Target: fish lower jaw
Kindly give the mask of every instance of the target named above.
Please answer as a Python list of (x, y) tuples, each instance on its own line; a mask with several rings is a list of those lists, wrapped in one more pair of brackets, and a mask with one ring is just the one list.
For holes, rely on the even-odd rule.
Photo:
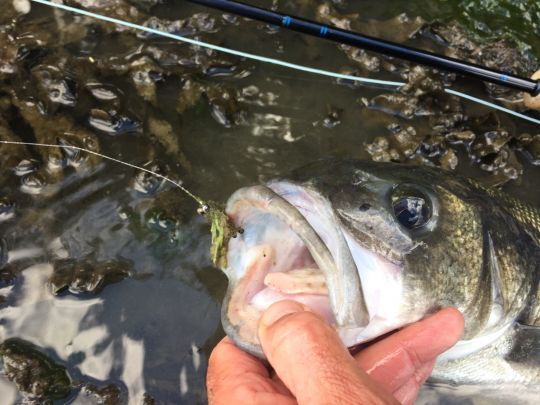
[[(278, 261), (276, 257), (277, 251), (271, 243), (250, 248), (244, 276), (238, 280), (231, 280), (230, 293), (224, 314), (224, 324), (228, 326), (228, 330), (233, 332), (236, 341), (243, 347), (248, 349), (251, 353), (262, 355), (258, 341), (257, 331), (259, 319), (264, 311), (275, 302), (286, 300), (293, 300), (307, 307), (334, 328), (346, 346), (351, 347), (367, 342), (407, 324), (408, 320), (393, 316), (389, 317), (383, 312), (375, 310), (367, 325), (359, 327), (344, 327), (337, 325), (336, 315), (333, 311), (323, 273), (313, 262), (309, 267), (293, 268), (283, 268), (274, 266)], [(310, 262), (307, 254), (300, 262)], [(388, 289), (389, 294), (394, 294), (396, 290)], [(382, 294), (379, 299), (386, 299)], [(381, 304), (381, 308), (386, 307)]]
[(278, 260), (276, 252), (276, 247), (272, 244), (262, 244), (250, 248), (247, 256), (247, 261), (243, 276), (239, 279), (235, 279), (233, 270), (229, 270), (230, 278), (230, 293), (223, 318), (224, 324), (228, 324), (234, 329), (238, 339), (252, 345), (258, 345), (257, 329), (259, 320), (263, 312), (274, 303), (283, 300), (292, 300), (302, 304), (321, 317), (331, 325), (335, 324), (335, 318), (331, 307), (326, 284), (323, 273), (315, 264), (307, 252), (303, 252), (301, 247), (295, 253), (297, 257), (292, 263), (300, 266), (283, 266), (279, 264), (291, 264)]

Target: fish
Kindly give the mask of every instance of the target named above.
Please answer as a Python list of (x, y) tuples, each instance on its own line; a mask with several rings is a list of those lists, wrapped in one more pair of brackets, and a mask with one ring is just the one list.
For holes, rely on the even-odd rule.
[(315, 162), (293, 172), (290, 176), (239, 189), (227, 201), (225, 212), (232, 224), (243, 231), (229, 241), (226, 251), (228, 264), (222, 268), (228, 279), (228, 287), (222, 308), (222, 325), (227, 335), (242, 349), (261, 358), (264, 354), (257, 338), (257, 325), (262, 312), (276, 301), (291, 299), (306, 305), (334, 328), (342, 341), (351, 350), (427, 316), (444, 307), (456, 307), (465, 318), (465, 330), (461, 340), (439, 358), (430, 381), (457, 384), (495, 385), (504, 383), (538, 387), (540, 380), (540, 213), (535, 208), (494, 189), (488, 189), (474, 181), (435, 167), (361, 161), (349, 159), (327, 159)]

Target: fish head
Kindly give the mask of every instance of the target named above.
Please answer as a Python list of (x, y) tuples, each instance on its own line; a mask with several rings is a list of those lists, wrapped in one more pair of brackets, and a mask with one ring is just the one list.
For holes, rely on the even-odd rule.
[(430, 168), (356, 161), (325, 160), (298, 170), (289, 178), (238, 190), (229, 199), (226, 212), (236, 227), (243, 228), (243, 233), (230, 241), (228, 248), (228, 266), (224, 270), (229, 280), (229, 287), (222, 310), (222, 323), (227, 334), (242, 348), (259, 356), (263, 355), (257, 336), (257, 323), (263, 311), (276, 301), (291, 299), (306, 305), (333, 326), (346, 346), (353, 347), (416, 321), (443, 307), (453, 306), (462, 311), (466, 320), (466, 336), (474, 336), (487, 329), (501, 326), (503, 317), (501, 313), (493, 314), (494, 294), (490, 274), (485, 264), (486, 246), (481, 208), (468, 185)]

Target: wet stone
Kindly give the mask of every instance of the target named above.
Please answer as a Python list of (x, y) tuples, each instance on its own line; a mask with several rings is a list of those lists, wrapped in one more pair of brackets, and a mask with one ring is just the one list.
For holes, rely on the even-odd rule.
[(46, 56), (49, 52), (47, 48), (37, 45), (25, 45), (27, 46), (22, 46), (18, 49), (16, 57), (16, 61), (20, 63), (25, 69), (29, 70), (40, 63)]
[(453, 131), (446, 134), (445, 137), (448, 142), (452, 144), (460, 144), (469, 145), (473, 143), (476, 138), (475, 132), (468, 130), (463, 131)]
[(146, 393), (145, 392), (143, 396), (143, 400), (142, 404), (145, 405), (153, 405), (157, 404), (157, 402), (150, 394)]
[[(141, 171), (136, 175), (133, 188), (138, 192), (144, 195), (154, 195), (161, 189), (165, 182), (164, 179), (153, 174), (143, 171)], [(142, 165), (142, 167), (154, 173), (164, 176), (166, 175), (166, 170), (160, 164), (156, 162), (151, 161)]]
[(407, 157), (413, 156), (420, 145), (421, 141), (417, 136), (416, 130), (412, 127), (408, 127), (398, 131), (393, 136), (398, 145), (398, 149)]
[(93, 384), (89, 384), (82, 387), (79, 395), (79, 399), (81, 396), (88, 399), (94, 403), (102, 405), (109, 405), (126, 404), (127, 402), (126, 394), (116, 385), (110, 384), (104, 387), (99, 387)]
[(531, 142), (526, 145), (523, 149), (533, 165), (540, 165), (540, 134), (536, 135), (532, 138)]
[(453, 50), (449, 52), (455, 56), (462, 56), (468, 53), (472, 53), (476, 48), (476, 43), (468, 32), (460, 26), (456, 24), (446, 24), (440, 21), (436, 21), (422, 25), (413, 36), (423, 36)]
[(427, 157), (437, 157), (442, 155), (446, 152), (446, 148), (444, 146), (444, 138), (440, 135), (429, 135), (421, 142), (420, 150), (423, 155)]
[(343, 48), (346, 48), (346, 53), (349, 59), (357, 63), (361, 67), (365, 70), (369, 72), (377, 72), (381, 70), (382, 62), (380, 58), (373, 55), (361, 49), (354, 47), (347, 47), (343, 46)]
[(143, 56), (130, 64), (129, 67), (130, 75), (135, 88), (138, 94), (145, 100), (153, 104), (156, 104), (156, 92), (157, 90), (156, 83), (163, 80), (163, 69), (159, 66), (151, 59), (149, 57)]
[(178, 137), (173, 130), (172, 125), (167, 121), (158, 119), (152, 116), (148, 121), (148, 128), (151, 135), (155, 138), (157, 142), (161, 144), (168, 153), (175, 154), (180, 151)]
[(510, 139), (510, 135), (507, 131), (500, 129), (497, 130), (484, 132), (478, 136), (473, 144), (471, 149), (473, 156), (482, 157), (491, 154), (496, 153), (500, 151), (502, 147), (506, 145)]
[(453, 112), (444, 113), (437, 115), (431, 116), (429, 121), (431, 127), (435, 130), (440, 133), (444, 133), (456, 129), (461, 129), (467, 120), (467, 116), (461, 111), (460, 107), (455, 107)]
[(5, 239), (0, 239), (0, 269), (5, 268), (3, 267), (7, 264), (9, 255), (7, 243)]
[(36, 173), (31, 173), (21, 178), (21, 191), (25, 192), (25, 193), (33, 195), (37, 195), (41, 193), (47, 184), (44, 178), (40, 174)]
[(113, 102), (118, 100), (122, 94), (120, 90), (115, 87), (111, 85), (106, 84), (97, 82), (91, 82), (86, 84), (86, 88), (92, 95), (96, 99), (103, 102)]
[[(53, 115), (45, 115), (36, 103), (13, 99), (14, 103), (23, 119), (29, 124), (38, 143), (62, 145), (62, 142), (94, 151), (99, 151), (96, 135), (75, 123), (71, 116), (61, 114), (57, 112)], [(41, 157), (43, 164), (37, 172), (30, 173), (23, 178), (24, 191), (30, 193), (41, 189), (46, 184), (54, 184), (63, 178), (63, 169), (68, 165), (75, 166), (83, 161), (78, 159), (68, 160), (61, 148), (37, 148), (36, 151)], [(99, 159), (94, 155), (85, 157), (85, 162), (96, 163)], [(86, 154), (80, 154), (79, 158)]]
[(76, 83), (74, 79), (64, 75), (62, 71), (58, 68), (53, 66), (40, 65), (32, 70), (32, 74), (33, 78), (36, 83), (37, 92), (42, 102), (49, 105), (49, 109), (53, 108), (57, 105), (68, 106), (72, 107), (76, 104), (77, 96)]
[(63, 399), (69, 395), (72, 389), (70, 377), (65, 368), (61, 365), (57, 364), (45, 354), (36, 346), (24, 340), (17, 338), (11, 338), (4, 341), (0, 346), (0, 355), (3, 361), (5, 375), (10, 381), (14, 382), (19, 390), (29, 396), (29, 399), (38, 400), (42, 403), (51, 403), (51, 401)]
[(343, 110), (335, 107), (329, 106), (328, 108), (328, 112), (327, 116), (323, 119), (322, 124), (325, 127), (330, 129), (335, 127), (341, 124), (341, 117)]
[(238, 65), (217, 64), (213, 64), (204, 70), (204, 74), (209, 77), (225, 77), (244, 78), (248, 76), (250, 72), (246, 70), (240, 69)]
[[(0, 223), (7, 221), (15, 217), (16, 207), (16, 205), (14, 201), (9, 200), (9, 199), (4, 197), (0, 197)], [(2, 246), (1, 241), (0, 243), (0, 250), (1, 252)], [(0, 258), (0, 263), (2, 262)], [(1, 257), (1, 253), (0, 252), (0, 257)]]
[(37, 160), (33, 159), (22, 159), (17, 165), (14, 169), (14, 171), (15, 175), (20, 177), (36, 171), (37, 171), (38, 167), (39, 167), (39, 163)]
[(64, 164), (72, 166), (77, 167), (84, 161), (86, 155), (79, 149), (69, 147), (77, 145), (71, 145), (67, 139), (61, 138), (57, 138), (57, 144), (63, 146), (61, 152), (64, 158), (63, 160)]
[(448, 149), (439, 159), (440, 166), (444, 169), (449, 170), (455, 170), (459, 162), (458, 158), (456, 154), (453, 149)]
[(53, 294), (57, 295), (67, 291), (75, 295), (94, 294), (99, 294), (107, 285), (119, 282), (130, 276), (129, 270), (132, 266), (126, 261), (119, 261), (119, 260), (96, 263), (89, 260), (77, 260), (67, 259), (56, 262), (54, 267), (54, 272), (49, 281), (49, 284)]
[(122, 116), (115, 111), (107, 111), (96, 109), (92, 109), (90, 113), (89, 123), (92, 127), (101, 131), (109, 135), (116, 136), (140, 131), (141, 125), (138, 121), (132, 119), (126, 116)]
[(152, 8), (159, 4), (165, 2), (162, 0), (127, 0), (128, 2), (129, 3), (144, 11), (148, 12), (152, 10)]
[(400, 89), (402, 93), (410, 95), (418, 96), (430, 93), (441, 93), (444, 88), (444, 84), (439, 76), (435, 76), (430, 70), (422, 66), (413, 66), (406, 75), (407, 80), (407, 84)]
[(389, 162), (391, 161), (398, 162), (401, 160), (399, 152), (395, 149), (390, 147), (389, 140), (385, 137), (376, 137), (372, 143), (366, 145), (366, 150), (371, 156), (374, 161), (383, 162)]
[(403, 94), (396, 93), (394, 94), (384, 94), (377, 96), (366, 102), (364, 102), (368, 108), (380, 111), (407, 119), (412, 119), (414, 116), (418, 108), (418, 100)]
[(226, 128), (230, 128), (243, 122), (244, 120), (244, 114), (238, 102), (238, 96), (236, 91), (216, 86), (207, 89), (205, 93), (211, 111), (211, 115), (215, 121)]
[(188, 80), (184, 81), (182, 88), (181, 88), (177, 103), (176, 110), (179, 114), (181, 114), (193, 107), (201, 100), (203, 93), (203, 87), (198, 83), (192, 80)]
[(490, 68), (519, 75), (529, 75), (534, 70), (535, 65), (531, 58), (525, 53), (520, 50), (513, 41), (506, 39), (486, 43), (480, 46), (473, 52), (472, 57), (479, 63)]

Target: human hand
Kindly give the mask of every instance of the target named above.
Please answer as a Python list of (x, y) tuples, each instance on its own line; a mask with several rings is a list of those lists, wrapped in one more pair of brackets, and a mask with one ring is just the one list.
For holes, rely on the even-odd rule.
[(259, 324), (259, 338), (265, 354), (273, 369), (269, 370), (259, 359), (240, 350), (228, 338), (224, 338), (215, 348), (210, 358), (207, 379), (208, 398), (211, 405), (232, 404), (321, 404), (338, 403), (387, 404), (399, 402), (406, 404), (413, 403), (423, 382), (429, 377), (437, 356), (455, 344), (463, 332), (463, 318), (457, 310), (449, 308), (441, 310), (436, 314), (409, 326), (373, 344), (353, 357), (343, 345), (334, 330), (315, 314), (294, 301), (283, 301), (274, 304), (264, 313)]

